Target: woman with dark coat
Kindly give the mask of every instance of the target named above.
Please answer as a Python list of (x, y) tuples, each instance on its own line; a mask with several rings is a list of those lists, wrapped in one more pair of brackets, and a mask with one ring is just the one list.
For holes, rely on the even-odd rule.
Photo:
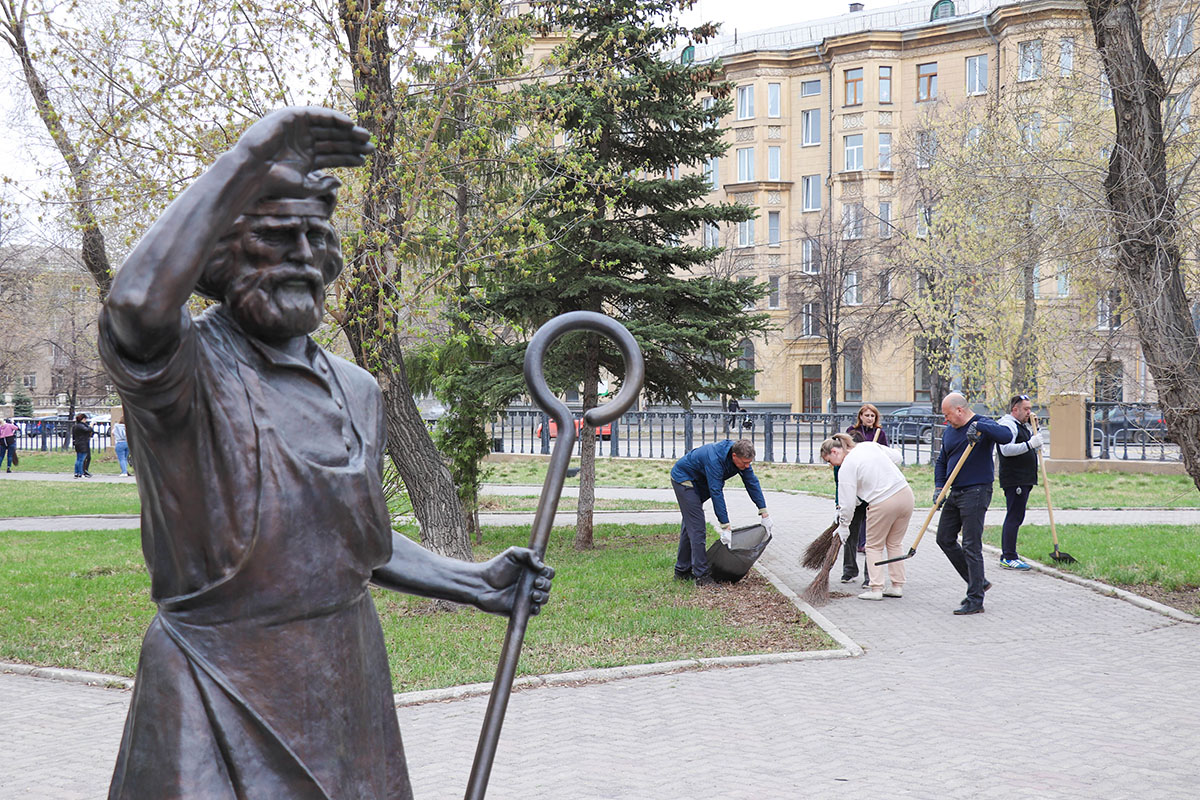
[(72, 431), (72, 439), (77, 456), (75, 468), (75, 478), (91, 477), (90, 473), (85, 471), (85, 462), (90, 454), (90, 441), (94, 431), (91, 426), (87, 424), (87, 416), (80, 412), (76, 416)]

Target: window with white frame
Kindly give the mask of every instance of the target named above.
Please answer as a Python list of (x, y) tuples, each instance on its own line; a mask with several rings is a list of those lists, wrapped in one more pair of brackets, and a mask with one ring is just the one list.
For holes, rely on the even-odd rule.
[(1102, 108), (1112, 108), (1113, 104), (1111, 85), (1106, 72), (1102, 71), (1100, 77), (1099, 103)]
[(802, 271), (806, 274), (819, 274), (820, 270), (820, 255), (819, 244), (817, 240), (810, 238), (806, 238), (802, 241), (801, 254), (801, 263)]
[(937, 146), (936, 135), (934, 131), (930, 130), (921, 130), (916, 132), (916, 166), (919, 168), (926, 168), (930, 167), (936, 154)]
[(892, 66), (882, 66), (879, 68), (878, 89), (878, 100), (880, 104), (890, 104), (892, 101)]
[(821, 113), (820, 109), (804, 110), (801, 115), (802, 129), (802, 138), (801, 142), (802, 146), (810, 146), (819, 145), (821, 141), (820, 124)]
[(1097, 328), (1104, 329), (1116, 329), (1121, 327), (1122, 322), (1119, 307), (1120, 296), (1118, 289), (1111, 289), (1100, 295), (1097, 306)]
[(1021, 122), (1019, 128), (1021, 139), (1027, 149), (1035, 149), (1039, 146), (1041, 134), (1042, 124), (1041, 114), (1038, 112), (1033, 112)]
[(1185, 133), (1189, 131), (1190, 104), (1190, 90), (1186, 90), (1177, 94), (1169, 95), (1166, 99), (1165, 119), (1168, 133)]
[(778, 146), (768, 146), (768, 180), (772, 180), (776, 181), (781, 180), (781, 154), (782, 148)]
[(892, 171), (891, 155), (892, 141), (892, 134), (880, 132), (878, 136), (878, 168), (882, 171)]
[(813, 337), (820, 336), (820, 307), (819, 303), (811, 302), (803, 304), (801, 308), (801, 336), (808, 337)]
[(890, 201), (885, 201), (879, 203), (879, 226), (878, 233), (879, 237), (883, 239), (889, 238), (893, 235), (892, 220), (892, 205)]
[(704, 178), (710, 190), (714, 191), (720, 189), (719, 170), (719, 166), (720, 158), (714, 156), (706, 162), (704, 170)]
[(917, 65), (917, 93), (918, 101), (927, 101), (937, 99), (937, 62), (922, 64)]
[(780, 307), (780, 276), (773, 275), (768, 277), (768, 307), (772, 309), (776, 309)]
[(738, 247), (749, 247), (754, 245), (755, 241), (754, 220), (746, 220), (738, 223)]
[(842, 206), (842, 239), (847, 240), (862, 239), (865, 213), (863, 205), (859, 203), (849, 203)]
[(843, 278), (843, 293), (842, 295), (843, 303), (847, 305), (857, 305), (861, 304), (861, 292), (859, 282), (859, 272), (851, 270), (846, 272)]
[(916, 224), (916, 235), (921, 238), (925, 238), (929, 236), (932, 219), (932, 209), (924, 206), (917, 207)]
[(1068, 77), (1073, 73), (1075, 48), (1075, 40), (1072, 38), (1064, 38), (1060, 40), (1059, 53), (1059, 72), (1061, 77)]
[(844, 137), (844, 169), (847, 171), (859, 171), (863, 169), (863, 134), (848, 135)]
[(801, 82), (801, 97), (806, 97), (819, 95), (821, 90), (821, 80), (810, 80)]
[(1173, 16), (1167, 30), (1166, 41), (1166, 48), (1168, 56), (1179, 56), (1189, 54), (1192, 50), (1192, 41), (1190, 19), (1187, 14)]
[(704, 97), (701, 102), (702, 109), (706, 112), (710, 112), (710, 116), (705, 120), (705, 127), (715, 127), (718, 121), (718, 120), (711, 112), (716, 103), (716, 99), (712, 97)]
[(717, 224), (709, 222), (702, 223), (702, 238), (703, 246), (707, 248), (715, 248), (720, 247), (720, 230)]
[(1018, 79), (1022, 81), (1036, 80), (1042, 76), (1042, 40), (1030, 40), (1018, 43)]
[(981, 141), (983, 134), (983, 129), (981, 125), (973, 125), (968, 130), (966, 136), (966, 143), (968, 147), (973, 147)]
[(772, 211), (768, 213), (768, 246), (779, 247), (781, 243), (781, 212), (777, 211)]
[(802, 176), (803, 211), (817, 211), (821, 209), (821, 175)]
[(738, 182), (750, 182), (755, 180), (754, 147), (737, 149), (737, 176)]
[(777, 118), (781, 117), (781, 83), (769, 83), (767, 87), (768, 89), (768, 105), (767, 116), (770, 118)]
[(1069, 274), (1069, 264), (1065, 261), (1059, 262), (1056, 278), (1056, 290), (1057, 296), (1061, 298), (1069, 296), (1069, 289), (1070, 285)]
[(968, 95), (977, 95), (986, 94), (988, 87), (988, 54), (983, 54), (966, 58), (966, 91)]
[(754, 106), (754, 85), (738, 87), (736, 93), (737, 117), (738, 120), (752, 119), (755, 117)]
[(37, 375), (34, 373), (23, 374), (21, 381), (23, 389), (37, 389)]
[(1058, 134), (1060, 146), (1065, 149), (1071, 149), (1073, 145), (1074, 131), (1073, 119), (1069, 116), (1063, 116), (1058, 123)]

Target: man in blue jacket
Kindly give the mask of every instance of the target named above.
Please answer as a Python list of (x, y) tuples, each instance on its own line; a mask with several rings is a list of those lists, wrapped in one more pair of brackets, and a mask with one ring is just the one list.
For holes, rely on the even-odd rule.
[[(934, 503), (948, 476), (955, 468), (970, 442), (976, 443), (953, 483), (944, 503), (937, 530), (936, 541), (951, 563), (967, 583), (967, 595), (954, 615), (969, 615), (983, 612), (984, 592), (991, 586), (985, 577), (982, 553), (982, 534), (985, 514), (991, 500), (993, 481), (993, 445), (1011, 443), (1013, 436), (1011, 431), (992, 420), (974, 413), (961, 393), (953, 392), (943, 399), (941, 409), (947, 423), (940, 452), (935, 462)], [(960, 529), (962, 533), (962, 545), (957, 541)]]
[(674, 577), (681, 580), (694, 579), (698, 587), (714, 584), (706, 554), (706, 526), (703, 503), (711, 497), (714, 511), (721, 526), (721, 540), (729, 543), (731, 527), (723, 494), (724, 482), (736, 474), (740, 476), (748, 494), (759, 510), (763, 524), (770, 533), (772, 525), (760, 485), (751, 467), (755, 454), (753, 443), (745, 439), (736, 441), (726, 440), (712, 443), (693, 450), (677, 461), (669, 474), (682, 514), (681, 532)]

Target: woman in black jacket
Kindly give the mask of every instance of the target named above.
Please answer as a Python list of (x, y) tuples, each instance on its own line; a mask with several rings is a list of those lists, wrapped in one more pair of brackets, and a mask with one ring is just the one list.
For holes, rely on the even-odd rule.
[(91, 477), (90, 473), (86, 472), (84, 468), (85, 462), (90, 454), (90, 441), (94, 431), (91, 426), (87, 424), (87, 418), (85, 414), (79, 412), (76, 416), (72, 431), (72, 438), (77, 457), (75, 467), (75, 478)]

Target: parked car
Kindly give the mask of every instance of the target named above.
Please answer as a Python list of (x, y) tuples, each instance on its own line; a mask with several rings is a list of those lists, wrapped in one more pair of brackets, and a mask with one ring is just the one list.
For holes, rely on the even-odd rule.
[(934, 414), (929, 406), (912, 406), (883, 414), (883, 424), (889, 435), (889, 440), (896, 442), (917, 442), (927, 444), (932, 442), (934, 426), (938, 423), (940, 415)]
[(27, 436), (58, 436), (64, 438), (70, 437), (74, 420), (70, 415), (51, 415), (32, 419), (25, 426), (25, 432)]
[(1154, 443), (1169, 441), (1167, 429), (1161, 413), (1157, 408), (1150, 409), (1142, 407), (1123, 406), (1098, 407), (1094, 410), (1091, 423), (1093, 446), (1101, 447), (1103, 439), (1107, 439), (1111, 445)]
[[(604, 425), (596, 431), (596, 435), (605, 440), (611, 439), (611, 422)], [(556, 438), (557, 434), (557, 424), (555, 420), (551, 419), (549, 423), (549, 438)], [(575, 426), (577, 435), (581, 429), (583, 424), (582, 419), (575, 419)], [(539, 439), (542, 435), (542, 426), (539, 422), (535, 430), (535, 437)]]

